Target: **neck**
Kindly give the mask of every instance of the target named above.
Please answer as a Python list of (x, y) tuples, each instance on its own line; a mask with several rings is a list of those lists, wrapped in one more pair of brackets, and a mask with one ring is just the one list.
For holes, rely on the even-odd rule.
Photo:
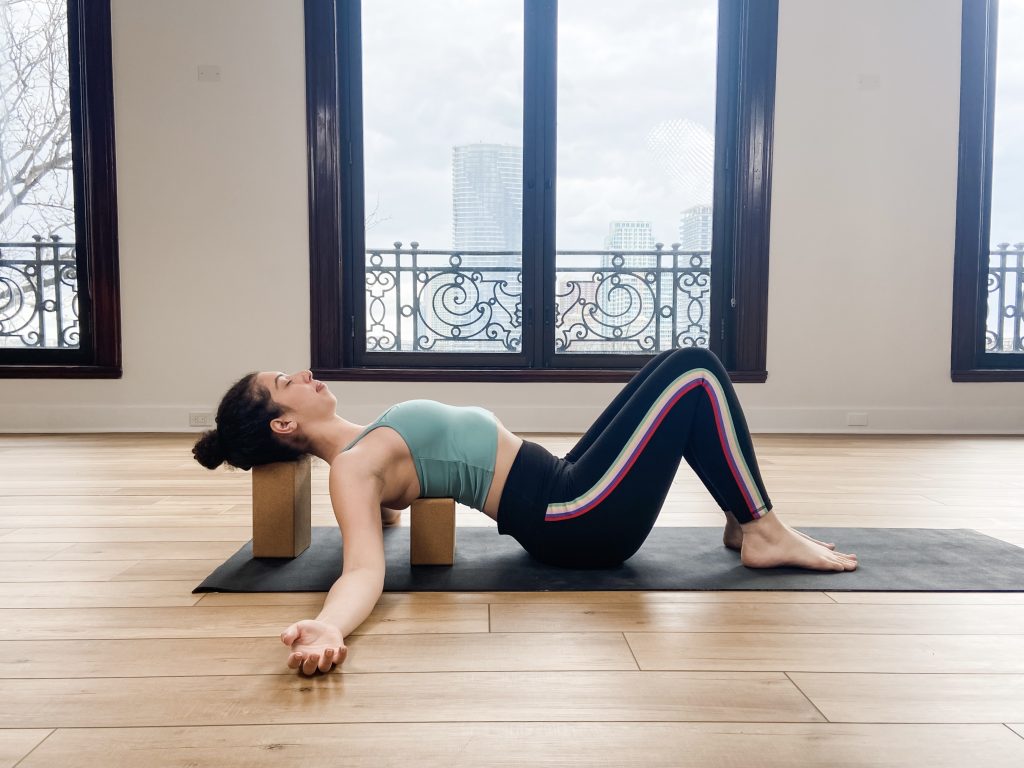
[(353, 423), (336, 415), (333, 419), (306, 429), (310, 442), (310, 453), (320, 458), (329, 464), (341, 453), (346, 445), (358, 436), (364, 427)]

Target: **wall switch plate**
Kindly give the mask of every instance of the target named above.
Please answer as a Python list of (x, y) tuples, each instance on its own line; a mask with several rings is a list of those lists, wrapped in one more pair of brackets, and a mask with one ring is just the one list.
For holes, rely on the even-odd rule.
[(200, 82), (218, 82), (221, 78), (221, 71), (219, 65), (209, 64), (202, 64), (197, 66), (197, 80)]
[(869, 72), (867, 73), (858, 73), (857, 80), (858, 87), (860, 91), (878, 90), (881, 88), (881, 78), (879, 73)]
[(189, 412), (189, 426), (196, 427), (210, 427), (214, 426), (214, 415), (210, 412)]
[(868, 414), (863, 412), (851, 412), (847, 414), (847, 422), (848, 426), (868, 426)]

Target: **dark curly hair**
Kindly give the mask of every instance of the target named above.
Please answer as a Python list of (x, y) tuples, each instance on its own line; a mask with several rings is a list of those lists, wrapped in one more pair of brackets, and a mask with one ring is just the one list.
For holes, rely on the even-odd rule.
[(256, 383), (257, 372), (251, 372), (231, 386), (220, 402), (216, 417), (217, 427), (204, 433), (194, 446), (192, 452), (197, 462), (209, 469), (215, 469), (225, 462), (234, 467), (245, 470), (257, 465), (295, 460), (307, 452), (285, 444), (270, 428), (270, 421), (282, 415), (286, 410), (274, 402), (268, 389)]

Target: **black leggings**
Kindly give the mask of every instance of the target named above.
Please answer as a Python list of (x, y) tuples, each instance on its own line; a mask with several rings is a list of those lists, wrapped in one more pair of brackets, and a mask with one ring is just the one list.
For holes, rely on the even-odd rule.
[(607, 567), (621, 564), (638, 550), (653, 527), (682, 457), (686, 460), (721, 507), (741, 524), (761, 517), (773, 508), (759, 473), (751, 440), (735, 390), (721, 361), (708, 349), (692, 347), (661, 352), (633, 377), (565, 458), (558, 458), (536, 443), (525, 441), (516, 456), (499, 502), (498, 533), (513, 536), (533, 557), (550, 564), (576, 568)]

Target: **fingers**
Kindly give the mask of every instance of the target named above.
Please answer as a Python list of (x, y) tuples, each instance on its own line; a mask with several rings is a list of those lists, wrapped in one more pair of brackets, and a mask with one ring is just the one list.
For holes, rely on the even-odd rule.
[(305, 659), (302, 665), (302, 670), (304, 674), (311, 675), (318, 669), (319, 654), (311, 653)]
[(309, 653), (301, 651), (296, 651), (288, 655), (287, 666), (291, 669), (297, 669), (307, 675), (312, 675), (318, 672), (327, 673), (336, 665), (340, 665), (347, 656), (347, 646), (325, 648), (322, 653)]
[(282, 643), (289, 646), (297, 639), (299, 633), (297, 625), (293, 624), (280, 635)]

